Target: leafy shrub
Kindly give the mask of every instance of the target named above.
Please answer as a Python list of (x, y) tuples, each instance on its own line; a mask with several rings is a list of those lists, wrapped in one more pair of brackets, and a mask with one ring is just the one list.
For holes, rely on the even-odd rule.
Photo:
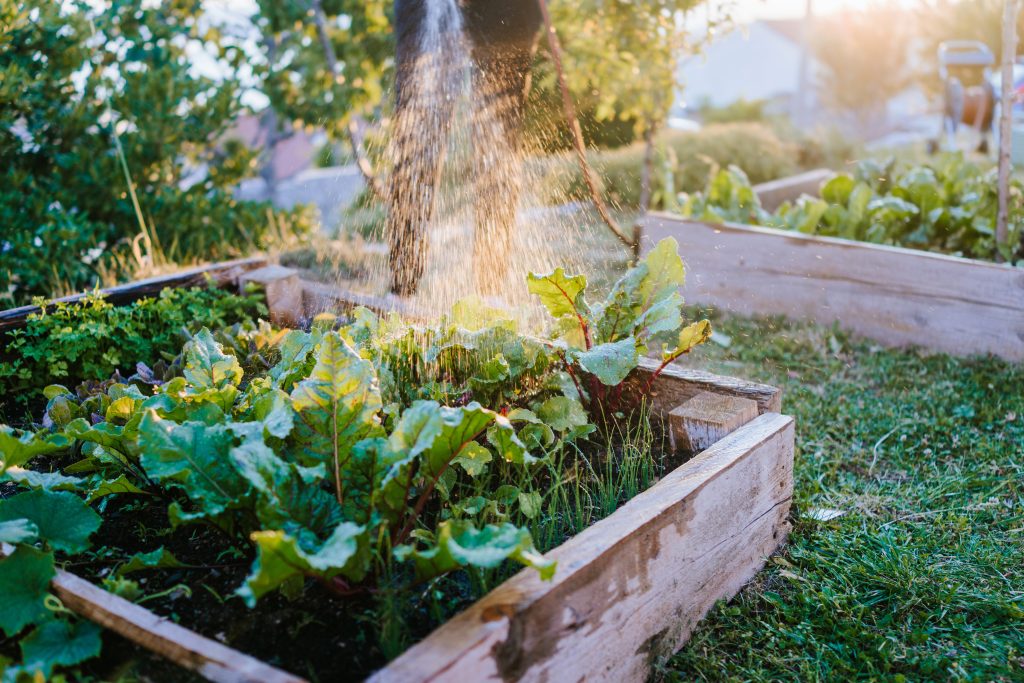
[(0, 306), (26, 303), (34, 296), (55, 296), (126, 278), (164, 262), (184, 263), (232, 257), (310, 232), (313, 224), (309, 211), (272, 212), (270, 203), (235, 201), (231, 190), (256, 164), (255, 153), (237, 144), (218, 144), (239, 112), (239, 83), (227, 76), (219, 81), (201, 76), (192, 68), (194, 48), (232, 57), (233, 49), (219, 45), (217, 28), (203, 28), (199, 3), (149, 3), (133, 0), (96, 4), (31, 1), (4, 4), (0, 12), (0, 208)]
[[(684, 324), (679, 291), (685, 271), (673, 240), (665, 240), (617, 283), (606, 300), (590, 306), (585, 299), (586, 278), (562, 271), (529, 276), (528, 285), (552, 317), (550, 340), (523, 335), (504, 312), (473, 301), (460, 302), (444, 319), (423, 327), (361, 309), (340, 329), (322, 319), (309, 330), (240, 329), (216, 337), (205, 328), (193, 337), (168, 376), (143, 371), (130, 382), (115, 380), (71, 390), (48, 386), (47, 427), (34, 434), (0, 427), (0, 479), (25, 490), (0, 502), (0, 540), (16, 544), (16, 552), (0, 562), (0, 593), (18, 596), (17, 606), (0, 601), (0, 628), (9, 638), (47, 623), (43, 602), (56, 551), (70, 556), (84, 551), (101, 520), (88, 503), (114, 495), (158, 494), (142, 500), (166, 501), (170, 526), (201, 523), (218, 527), (229, 542), (255, 556), (249, 576), (235, 593), (250, 605), (274, 590), (294, 597), (310, 578), (335, 596), (348, 597), (386, 586), (412, 586), (463, 567), (494, 568), (508, 560), (530, 566), (549, 579), (556, 567), (536, 551), (530, 529), (510, 522), (509, 505), (533, 517), (541, 501), (508, 493), (515, 483), (535, 476), (560, 446), (587, 438), (620, 406), (623, 382), (649, 348), (660, 344), (665, 365), (709, 338), (708, 321)], [(129, 561), (155, 566), (162, 549)], [(66, 516), (80, 521), (66, 530), (49, 521)], [(36, 470), (23, 469), (36, 456), (49, 456)], [(60, 462), (74, 463), (62, 471), (41, 471)]]
[[(672, 196), (678, 191), (691, 191), (701, 188), (712, 168), (735, 165), (743, 169), (754, 182), (763, 182), (795, 172), (796, 146), (779, 138), (769, 126), (756, 123), (713, 124), (697, 132), (668, 131), (659, 138), (652, 186), (656, 208), (665, 206), (666, 188), (671, 184)], [(640, 180), (644, 151), (642, 143), (615, 150), (591, 153), (590, 158), (600, 179), (602, 192), (612, 202), (623, 207), (637, 207), (640, 199)], [(589, 198), (575, 156), (553, 157), (547, 164), (547, 177), (537, 184), (554, 189), (548, 201), (564, 201), (566, 196), (574, 200), (585, 200)]]
[(958, 154), (946, 154), (929, 164), (898, 169), (894, 160), (861, 162), (852, 174), (839, 174), (823, 185), (820, 198), (804, 196), (794, 203), (785, 203), (772, 215), (762, 208), (745, 174), (736, 167), (721, 170), (710, 178), (705, 191), (683, 198), (681, 213), (704, 220), (751, 223), (815, 234), (940, 252), (982, 259), (995, 259), (997, 255), (1010, 262), (1024, 260), (1024, 183), (1017, 179), (1011, 179), (1008, 241), (1000, 245), (994, 240), (998, 202), (995, 168), (985, 171)]
[(74, 385), (87, 379), (108, 377), (118, 369), (130, 376), (139, 362), (149, 365), (173, 359), (187, 337), (203, 327), (218, 328), (267, 313), (260, 294), (237, 295), (217, 288), (192, 288), (188, 289), (164, 289), (156, 298), (145, 298), (124, 306), (114, 306), (100, 293), (89, 293), (78, 303), (58, 302), (48, 306), (41, 300), (36, 302), (42, 310), (29, 316), (25, 327), (3, 333), (3, 350), (0, 354), (0, 380), (7, 390), (0, 399), (0, 411), (8, 411), (16, 405), (23, 407), (46, 386), (52, 384)]

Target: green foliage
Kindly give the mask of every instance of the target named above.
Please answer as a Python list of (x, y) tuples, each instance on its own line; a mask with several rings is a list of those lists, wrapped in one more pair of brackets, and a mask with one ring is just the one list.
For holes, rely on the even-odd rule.
[[(794, 471), (793, 529), (785, 547), (737, 597), (715, 606), (687, 645), (658, 675), (669, 681), (758, 681), (888, 680), (1014, 681), (1021, 678), (1021, 645), (1024, 641), (1024, 547), (1020, 541), (1024, 503), (1024, 365), (988, 357), (958, 358), (905, 350), (881, 350), (872, 342), (852, 340), (833, 329), (771, 320), (715, 319), (716, 328), (735, 341), (727, 348), (711, 343), (699, 359), (702, 368), (772, 383), (784, 392), (785, 409), (799, 424)], [(821, 512), (843, 513), (831, 520)]]
[[(47, 385), (58, 383), (73, 386), (87, 379), (108, 377), (117, 369), (129, 376), (139, 363), (150, 365), (165, 364), (173, 359), (187, 335), (204, 327), (219, 328), (236, 321), (257, 317), (266, 311), (258, 294), (238, 295), (214, 288), (164, 289), (156, 298), (146, 298), (125, 306), (114, 306), (99, 294), (88, 294), (80, 302), (71, 304), (59, 302), (43, 306), (43, 311), (30, 315), (24, 328), (2, 333), (4, 349), (0, 354), (0, 379), (9, 390), (0, 400), (0, 411), (23, 407)], [(116, 343), (98, 343), (98, 340), (116, 340)]]
[[(763, 182), (796, 172), (799, 168), (793, 159), (799, 157), (801, 146), (782, 137), (769, 126), (757, 123), (711, 124), (697, 132), (667, 131), (656, 139), (656, 163), (652, 181), (654, 208), (674, 206), (676, 192), (698, 190), (704, 185), (711, 170), (732, 165), (741, 167), (754, 183)], [(602, 192), (610, 201), (623, 207), (636, 207), (640, 197), (639, 181), (644, 151), (640, 143), (622, 149), (592, 152), (590, 157), (599, 177)], [(553, 158), (546, 162), (544, 180), (539, 185), (552, 188), (551, 201), (564, 201), (566, 197), (582, 201), (588, 196), (576, 159), (566, 156)]]
[[(305, 210), (273, 215), (269, 203), (236, 201), (231, 190), (254, 167), (255, 155), (237, 145), (222, 146), (217, 143), (240, 111), (240, 84), (232, 69), (243, 55), (201, 17), (199, 2), (157, 3), (129, 0), (100, 3), (5, 0), (0, 11), (0, 161), (0, 221), (4, 226), (0, 249), (0, 302), (27, 303), (33, 297), (70, 293), (128, 277), (166, 263), (229, 258), (310, 231), (311, 221)], [(223, 68), (220, 78), (203, 77), (192, 67), (198, 52)]]
[(764, 211), (744, 174), (737, 168), (721, 170), (711, 178), (705, 192), (684, 197), (681, 210), (684, 215), (711, 221), (731, 221), (772, 226), (807, 233), (942, 252), (973, 258), (993, 260), (999, 257), (1012, 263), (1024, 260), (1024, 184), (1011, 178), (1008, 241), (1004, 244), (995, 243), (995, 226), (998, 203), (994, 168), (984, 171), (958, 154), (940, 156), (932, 164), (899, 169), (892, 159), (882, 162), (864, 160), (852, 174), (839, 174), (823, 185), (820, 198), (803, 197), (794, 204), (785, 203), (773, 214)]

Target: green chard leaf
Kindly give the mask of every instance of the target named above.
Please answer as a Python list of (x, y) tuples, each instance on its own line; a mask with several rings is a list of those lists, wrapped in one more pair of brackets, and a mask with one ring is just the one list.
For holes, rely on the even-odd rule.
[(395, 548), (395, 557), (401, 561), (412, 561), (419, 579), (428, 579), (468, 565), (489, 568), (497, 567), (506, 560), (511, 559), (538, 570), (543, 579), (548, 580), (554, 575), (555, 563), (546, 559), (535, 550), (529, 531), (510, 524), (488, 525), (478, 530), (471, 522), (464, 520), (446, 520), (438, 526), (436, 542), (424, 550), (408, 545)]
[(706, 342), (711, 336), (712, 329), (709, 321), (705, 319), (700, 321), (693, 323), (681, 329), (674, 346), (667, 346), (663, 352), (663, 359), (666, 360), (672, 359), (690, 351), (693, 347)]
[(537, 296), (553, 318), (559, 318), (569, 315), (575, 316), (584, 313), (587, 309), (583, 297), (587, 283), (584, 275), (567, 276), (563, 269), (558, 267), (552, 273), (539, 275), (529, 272), (527, 279), (528, 291)]
[(2, 477), (14, 482), (25, 488), (34, 489), (43, 489), (57, 491), (67, 491), (82, 490), (86, 484), (86, 480), (75, 477), (66, 476), (58, 472), (46, 472), (24, 469), (20, 467), (12, 467), (3, 473)]
[(635, 338), (627, 337), (619, 341), (597, 345), (586, 351), (579, 352), (575, 357), (580, 366), (589, 373), (595, 376), (604, 384), (608, 386), (615, 386), (622, 382), (631, 371), (637, 366), (639, 355)]
[(348, 522), (343, 522), (336, 527), (328, 539), (321, 543), (308, 539), (303, 542), (285, 531), (269, 530), (254, 532), (251, 537), (257, 547), (257, 556), (250, 575), (236, 593), (250, 606), (254, 606), (260, 597), (295, 579), (301, 579), (308, 576), (329, 579), (340, 576), (357, 582), (365, 576), (369, 558), (367, 550), (368, 544), (364, 527)]
[(0, 521), (0, 543), (8, 543), (12, 544), (27, 543), (31, 543), (38, 539), (39, 533), (37, 525), (29, 519), (20, 518), (4, 521)]
[(217, 517), (229, 509), (239, 507), (247, 497), (249, 487), (228, 456), (233, 443), (232, 433), (227, 425), (209, 426), (199, 422), (187, 422), (180, 424), (160, 418), (153, 409), (145, 413), (140, 426), (141, 464), (149, 476), (160, 482), (181, 488), (196, 505), (198, 517)]
[(581, 403), (577, 400), (562, 396), (555, 396), (545, 401), (538, 409), (539, 418), (552, 429), (559, 432), (563, 432), (589, 424), (588, 417)]
[(179, 567), (184, 566), (173, 554), (164, 547), (157, 548), (159, 549), (144, 553), (137, 553), (117, 567), (116, 574), (119, 576), (138, 571), (148, 569)]
[(184, 377), (187, 383), (185, 395), (196, 402), (209, 401), (221, 408), (224, 412), (229, 412), (238, 392), (237, 388), (243, 377), (243, 370), (234, 355), (225, 354), (208, 329), (204, 327), (184, 346)]
[(373, 365), (359, 356), (337, 333), (331, 332), (326, 335), (317, 352), (317, 362), (310, 376), (296, 386), (291, 395), (292, 405), (299, 417), (292, 436), (302, 448), (298, 454), (300, 463), (307, 466), (325, 464), (335, 480), (339, 480), (351, 454), (353, 445), (361, 439), (383, 435), (379, 415), (383, 405)]
[(67, 448), (69, 444), (68, 440), (61, 434), (48, 434), (44, 432), (34, 433), (29, 432), (21, 433), (5, 425), (0, 425), (0, 473), (11, 467), (23, 465), (36, 456), (45, 455)]

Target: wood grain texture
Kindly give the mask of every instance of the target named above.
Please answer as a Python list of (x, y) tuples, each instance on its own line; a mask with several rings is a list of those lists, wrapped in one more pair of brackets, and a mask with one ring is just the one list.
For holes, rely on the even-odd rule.
[(828, 169), (815, 169), (806, 172), (777, 179), (755, 185), (752, 188), (757, 195), (762, 207), (773, 213), (782, 203), (788, 201), (792, 202), (803, 195), (819, 196), (822, 185), (834, 176), (835, 172)]
[(704, 391), (725, 395), (751, 399), (757, 403), (759, 413), (782, 411), (782, 391), (777, 387), (669, 364), (651, 383), (651, 377), (660, 364), (652, 358), (641, 358), (639, 366), (627, 380), (627, 391), (634, 401), (649, 400), (655, 414), (663, 418), (673, 409)]
[[(237, 285), (240, 276), (244, 273), (265, 266), (267, 262), (262, 258), (249, 258), (238, 260), (223, 262), (132, 282), (100, 290), (106, 297), (109, 302), (115, 305), (124, 305), (145, 297), (156, 296), (165, 288), (179, 288), (197, 286), (205, 286), (208, 278), (219, 287)], [(40, 311), (40, 307), (31, 305), (0, 311), (0, 332), (21, 327), (25, 324), (27, 317)], [(82, 299), (86, 294), (76, 294), (53, 300), (53, 302), (74, 302)]]
[(785, 540), (789, 527), (786, 520), (792, 495), (793, 419), (769, 412), (763, 414), (680, 467), (612, 514), (548, 554), (559, 563), (553, 581), (543, 582), (532, 569), (521, 572), (444, 625), (370, 679), (375, 683), (402, 683), (416, 681), (645, 681), (653, 664), (677, 650), (717, 599), (732, 597), (764, 564), (765, 558)]
[(674, 453), (680, 450), (691, 453), (700, 452), (758, 416), (758, 407), (756, 402), (750, 399), (707, 392), (701, 392), (668, 413), (668, 424), (671, 447)]
[[(67, 608), (84, 617), (216, 683), (305, 683), (305, 679), (280, 670), (217, 642), (201, 636), (124, 599), (114, 595), (69, 572), (59, 570), (51, 585), (54, 593)], [(0, 549), (0, 559), (12, 551), (11, 546), (5, 544)]]
[(814, 236), (766, 228), (728, 224), (711, 224), (655, 213), (645, 219), (645, 249), (666, 237), (675, 237), (689, 269), (684, 295), (689, 302), (715, 306), (722, 310), (747, 315), (780, 314), (828, 325), (836, 322), (850, 331), (892, 347), (914, 346), (961, 356), (990, 353), (1011, 360), (1024, 360), (1024, 269), (914, 250)]

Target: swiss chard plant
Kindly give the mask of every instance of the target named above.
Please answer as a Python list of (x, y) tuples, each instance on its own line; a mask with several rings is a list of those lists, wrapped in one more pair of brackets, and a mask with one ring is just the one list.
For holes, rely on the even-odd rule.
[[(603, 302), (588, 304), (585, 278), (562, 271), (529, 275), (528, 286), (551, 316), (551, 328), (543, 338), (522, 332), (506, 313), (473, 300), (459, 303), (448, 316), (425, 325), (357, 309), (345, 323), (321, 318), (308, 330), (277, 330), (264, 325), (220, 332), (199, 331), (162, 373), (140, 366), (134, 376), (80, 385), (73, 391), (57, 384), (46, 388), (47, 408), (38, 432), (3, 431), (1, 478), (23, 492), (0, 502), (0, 534), (17, 549), (0, 563), (0, 583), (27, 596), (23, 607), (0, 603), (0, 627), (11, 637), (32, 624), (51, 630), (42, 611), (56, 552), (68, 556), (84, 551), (101, 520), (94, 510), (112, 495), (164, 504), (169, 527), (207, 525), (253, 559), (250, 572), (235, 593), (250, 606), (274, 590), (293, 597), (311, 581), (342, 598), (373, 591), (384, 582), (414, 585), (465, 567), (491, 569), (511, 560), (551, 578), (556, 566), (538, 552), (529, 527), (517, 524), (503, 510), (514, 504), (527, 520), (539, 514), (539, 498), (512, 485), (539, 476), (553, 451), (602, 429), (622, 406), (623, 384), (643, 356), (660, 349), (661, 369), (709, 337), (708, 321), (685, 324), (679, 292), (685, 273), (674, 240), (665, 240), (622, 277)], [(153, 567), (176, 560), (159, 549), (125, 560), (124, 568)], [(75, 523), (54, 528), (52, 514)], [(67, 619), (61, 628), (87, 628)], [(31, 577), (32, 592), (17, 588)]]
[(1024, 185), (1018, 180), (1011, 180), (1008, 239), (999, 244), (995, 237), (997, 206), (996, 169), (984, 170), (957, 154), (939, 156), (933, 163), (900, 169), (893, 160), (883, 161), (865, 160), (851, 173), (840, 173), (822, 186), (820, 198), (805, 196), (792, 203), (784, 203), (774, 214), (763, 210), (745, 174), (734, 166), (714, 173), (704, 192), (682, 197), (681, 210), (684, 215), (715, 222), (730, 221), (790, 229), (800, 232), (935, 251), (989, 260), (999, 257), (1010, 263), (1024, 263)]

